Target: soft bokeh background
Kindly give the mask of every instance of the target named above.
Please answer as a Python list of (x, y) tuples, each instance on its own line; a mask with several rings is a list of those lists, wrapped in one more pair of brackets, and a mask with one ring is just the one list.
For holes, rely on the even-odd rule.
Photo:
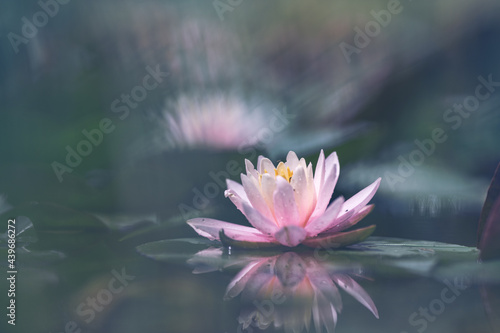
[[(377, 207), (360, 225), (377, 224), (376, 236), (429, 240), (475, 246), (477, 223), (490, 179), (500, 159), (500, 83), (493, 88), (477, 110), (449, 120), (446, 111), (475, 93), (480, 76), (500, 82), (500, 9), (499, 1), (401, 1), (399, 10), (355, 52), (346, 57), (341, 46), (355, 45), (356, 31), (375, 19), (371, 11), (387, 10), (390, 1), (171, 1), (70, 1), (55, 8), (52, 1), (52, 15), (34, 32), (23, 26), (43, 9), (37, 1), (5, 1), (0, 12), (0, 129), (2, 224), (11, 216), (27, 216), (37, 236), (26, 239), (31, 254), (19, 258), (18, 293), (18, 326), (3, 326), (10, 331), (60, 332), (68, 321), (80, 319), (73, 309), (88, 296), (95, 295), (112, 276), (110, 272), (124, 267), (138, 279), (85, 329), (94, 332), (219, 332), (232, 330), (237, 311), (221, 303), (225, 285), (215, 275), (202, 280), (183, 267), (159, 265), (137, 255), (134, 247), (145, 242), (196, 235), (185, 223), (187, 217), (199, 215), (246, 224), (245, 220), (223, 196), (225, 175), (237, 180), (245, 158), (255, 161), (259, 153), (280, 161), (290, 149), (314, 163), (321, 149), (340, 154), (341, 174), (335, 195), (350, 196), (380, 176), (383, 182), (373, 201)], [(414, 140), (427, 141), (437, 127), (448, 137), (403, 176), (397, 170), (418, 148)], [(87, 138), (82, 132), (101, 128), (103, 120), (113, 129), (96, 136), (89, 155), (67, 166), (67, 148), (77, 150)], [(431, 332), (468, 332), (478, 319), (451, 327), (452, 318), (460, 318), (461, 306), (457, 304)], [(408, 315), (418, 306), (411, 302), (398, 318), (403, 324), (393, 329), (387, 316), (376, 321), (365, 313), (371, 331), (405, 330)], [(359, 331), (362, 322), (346, 315), (339, 332)], [(402, 296), (390, 302), (381, 295), (386, 314), (405, 303)], [(374, 294), (382, 295), (392, 282), (378, 285)], [(406, 290), (408, 281), (397, 281), (396, 288)], [(68, 167), (59, 178), (53, 168)], [(157, 78), (144, 79), (156, 70)]]

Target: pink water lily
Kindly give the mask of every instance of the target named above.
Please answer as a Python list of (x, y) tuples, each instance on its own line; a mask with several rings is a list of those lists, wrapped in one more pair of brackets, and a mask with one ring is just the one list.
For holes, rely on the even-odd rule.
[(299, 159), (293, 151), (289, 152), (285, 162), (280, 162), (276, 167), (269, 159), (259, 156), (257, 168), (246, 159), (246, 174), (241, 175), (241, 184), (228, 179), (225, 194), (245, 216), (254, 228), (206, 218), (195, 218), (187, 222), (198, 234), (213, 240), (220, 240), (224, 245), (256, 248), (280, 245), (291, 247), (301, 244), (311, 247), (334, 248), (350, 245), (361, 241), (370, 235), (375, 229), (374, 225), (353, 231), (341, 232), (361, 221), (373, 208), (373, 205), (367, 205), (379, 187), (381, 177), (346, 201), (340, 196), (329, 205), (339, 174), (339, 161), (335, 151), (326, 158), (322, 149), (314, 173), (311, 163), (307, 164), (304, 158)]

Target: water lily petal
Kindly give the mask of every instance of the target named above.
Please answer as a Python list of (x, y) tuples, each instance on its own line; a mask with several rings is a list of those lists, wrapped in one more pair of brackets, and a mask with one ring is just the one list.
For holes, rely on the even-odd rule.
[(288, 152), (286, 159), (286, 166), (290, 168), (292, 171), (298, 166), (299, 162), (299, 160), (295, 152), (291, 151)]
[(351, 231), (346, 232), (342, 232), (325, 235), (321, 235), (314, 238), (309, 238), (303, 241), (302, 243), (307, 246), (317, 248), (338, 248), (343, 247), (357, 243), (362, 241), (371, 235), (374, 231), (376, 226), (372, 224), (371, 226)]
[(260, 240), (254, 241), (246, 239), (236, 239), (239, 237), (231, 237), (226, 235), (226, 234), (223, 228), (219, 233), (219, 238), (223, 246), (230, 248), (251, 249), (264, 249), (275, 248), (281, 245), (273, 239), (265, 240)]
[(310, 218), (316, 218), (324, 213), (332, 196), (335, 187), (339, 176), (340, 167), (337, 155), (334, 151), (325, 161), (325, 174), (323, 183), (320, 185), (320, 189), (317, 193), (317, 203), (314, 211)]
[(220, 240), (219, 235), (220, 230), (224, 229), (225, 233), (230, 237), (237, 240), (259, 242), (270, 242), (274, 240), (272, 238), (263, 234), (257, 229), (218, 220), (206, 218), (195, 218), (187, 221), (187, 223), (201, 236), (214, 240)]
[(273, 196), (274, 202), (274, 210), (276, 218), (276, 221), (279, 226), (294, 225), (299, 225), (300, 221), (300, 218), (297, 205), (295, 201), (294, 191), (291, 185), (282, 177), (276, 177), (276, 189)]
[(379, 318), (378, 311), (373, 301), (369, 295), (357, 282), (347, 275), (343, 274), (334, 274), (332, 277), (335, 282), (336, 283), (359, 302), (367, 308), (377, 318)]
[(267, 158), (262, 158), (259, 163), (258, 166), (258, 171), (261, 175), (262, 174), (266, 172), (271, 174), (274, 175), (274, 171), (275, 167), (273, 163)]
[(266, 157), (262, 155), (259, 155), (257, 160), (256, 167), (258, 168), (256, 168), (258, 171), (259, 166), (261, 163), (262, 159), (263, 159)]
[(274, 218), (261, 192), (260, 187), (256, 180), (249, 177), (243, 174), (241, 176), (242, 183), (246, 194), (252, 207), (260, 212), (264, 216), (269, 220), (273, 220)]
[(274, 238), (283, 245), (290, 247), (294, 247), (301, 243), (305, 239), (307, 234), (304, 228), (296, 226), (290, 225), (292, 226), (287, 226), (283, 227), (278, 231), (274, 234)]
[[(272, 214), (274, 209), (273, 198), (273, 194), (276, 188), (276, 179), (273, 174), (273, 176), (269, 174), (264, 174), (262, 175), (261, 184), (261, 192), (264, 199), (269, 208), (269, 209)], [(277, 178), (281, 178), (283, 177), (279, 177)]]
[(245, 159), (245, 164), (246, 172), (248, 176), (253, 176), (254, 178), (258, 178), (258, 173), (256, 169), (255, 169), (253, 164), (247, 159)]
[[(337, 219), (334, 225), (327, 229), (322, 233), (322, 237), (324, 235), (336, 233), (351, 227), (355, 225), (370, 213), (373, 210), (374, 206), (372, 203), (372, 205), (368, 205), (364, 207), (358, 212), (352, 215), (348, 213), (343, 215), (343, 219)], [(354, 213), (353, 209), (350, 213)], [(346, 220), (345, 217), (349, 217)]]
[(356, 212), (366, 205), (372, 198), (376, 192), (381, 182), (381, 178), (378, 178), (377, 180), (356, 194), (345, 202), (339, 215), (339, 218), (349, 211), (353, 210)]
[(323, 149), (322, 149), (318, 158), (314, 174), (314, 180), (316, 192), (318, 195), (319, 193), (322, 185), (324, 181), (325, 175), (325, 157)]
[(333, 174), (337, 176), (333, 180), (334, 184), (332, 185), (335, 187), (338, 177), (340, 169), (340, 166), (338, 156), (336, 152), (332, 152), (325, 160), (325, 181), (327, 180), (330, 174)]
[(225, 197), (230, 199), (237, 208), (243, 213), (242, 202), (250, 203), (242, 185), (238, 183), (228, 179), (226, 181), (228, 189), (224, 192)]
[(294, 195), (297, 205), (299, 213), (301, 225), (305, 225), (311, 215), (314, 208), (315, 202), (315, 196), (314, 192), (310, 194), (310, 189), (308, 186), (305, 167), (304, 169), (300, 164), (295, 170), (293, 176), (291, 180), (291, 185), (294, 191)]
[(242, 204), (244, 200), (237, 194), (232, 190), (229, 190), (229, 189), (224, 192), (225, 197), (230, 199), (231, 201), (237, 208), (239, 210), (243, 213), (243, 208)]
[(269, 219), (263, 215), (260, 211), (245, 203), (242, 203), (244, 213), (250, 223), (253, 226), (261, 232), (266, 235), (272, 235), (279, 229), (275, 221)]
[[(303, 168), (305, 171), (307, 168), (307, 164), (304, 158), (301, 158), (299, 161), (299, 163), (297, 167), (295, 168), (297, 169), (299, 167)], [(295, 174), (295, 172), (293, 169), (292, 172), (293, 170)]]
[(316, 191), (314, 181), (313, 170), (312, 163), (309, 163), (309, 164), (306, 170), (306, 174), (308, 191), (309, 195), (311, 195), (311, 212), (314, 211), (316, 205), (317, 199)]
[(344, 204), (344, 197), (339, 197), (326, 209), (325, 213), (316, 219), (309, 222), (305, 229), (308, 233), (308, 237), (313, 237), (324, 231), (329, 229), (336, 221), (336, 219), (339, 214), (343, 204)]
[(228, 179), (226, 181), (227, 188), (237, 195), (242, 199), (249, 202), (249, 201), (244, 188), (242, 185), (232, 180)]

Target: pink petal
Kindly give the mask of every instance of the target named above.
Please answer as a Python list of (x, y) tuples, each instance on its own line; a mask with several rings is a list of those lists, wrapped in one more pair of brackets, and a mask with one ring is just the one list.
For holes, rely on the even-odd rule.
[[(273, 206), (273, 194), (275, 190), (276, 186), (276, 178), (272, 175), (268, 174), (264, 174), (262, 175), (261, 184), (261, 192), (263, 197), (271, 212), (272, 214)], [(279, 177), (277, 178), (281, 178), (283, 177)]]
[(274, 234), (274, 238), (283, 245), (290, 247), (294, 247), (301, 243), (305, 239), (307, 234), (304, 228), (296, 226), (285, 226), (278, 231)]
[(278, 227), (274, 221), (267, 218), (257, 210), (251, 206), (243, 202), (243, 211), (249, 222), (257, 229), (262, 233), (266, 235), (273, 235), (277, 231)]
[[(324, 235), (336, 233), (351, 227), (355, 225), (370, 213), (373, 209), (375, 205), (369, 205), (364, 207), (358, 212), (349, 217), (349, 213), (343, 215), (348, 218), (343, 220), (339, 219), (335, 220), (336, 225), (334, 225), (327, 229), (322, 233), (322, 237)], [(351, 211), (352, 214), (355, 211)]]
[(340, 218), (349, 211), (353, 210), (356, 212), (366, 205), (372, 198), (376, 192), (381, 182), (381, 178), (378, 178), (375, 182), (371, 184), (356, 194), (344, 203), (342, 210), (338, 218)]
[(334, 274), (332, 277), (335, 282), (348, 293), (352, 296), (369, 310), (370, 310), (375, 317), (379, 319), (378, 311), (373, 301), (369, 295), (357, 282), (347, 275), (341, 274)]
[(258, 230), (253, 228), (230, 223), (213, 219), (205, 218), (195, 218), (186, 222), (200, 235), (213, 240), (220, 240), (219, 235), (220, 230), (224, 229), (225, 233), (230, 237), (237, 240), (255, 242), (271, 242), (273, 239), (263, 234)]
[(259, 169), (259, 165), (260, 167), (261, 162), (265, 157), (261, 155), (259, 155), (258, 158), (256, 166), (257, 166), (257, 172)]
[(305, 168), (299, 165), (294, 171), (293, 177), (291, 179), (291, 185), (294, 191), (294, 195), (297, 205), (299, 213), (300, 218), (300, 222), (303, 226), (307, 222), (314, 208), (315, 200), (315, 194), (310, 192), (308, 185)]
[(245, 162), (246, 172), (249, 177), (250, 175), (256, 178), (258, 177), (258, 173), (256, 169), (255, 171), (254, 165), (247, 159), (245, 159)]
[(299, 166), (300, 166), (305, 169), (307, 168), (307, 164), (306, 163), (305, 158), (301, 158), (299, 161)]
[(249, 200), (253, 208), (257, 210), (268, 219), (274, 219), (265, 200), (262, 195), (258, 185), (255, 180), (243, 174), (241, 176), (242, 184)]
[(346, 232), (342, 232), (324, 235), (320, 235), (314, 238), (309, 238), (303, 241), (302, 243), (307, 246), (315, 248), (322, 248), (326, 249), (331, 248), (339, 248), (358, 243), (362, 241), (368, 237), (373, 233), (375, 229), (375, 225), (371, 225), (371, 226), (351, 231)]
[(228, 179), (226, 181), (228, 189), (224, 193), (225, 197), (229, 198), (238, 209), (243, 213), (242, 202), (250, 203), (247, 196), (242, 185), (238, 183)]
[(323, 215), (322, 215), (308, 224), (305, 228), (308, 234), (308, 237), (313, 237), (324, 231), (329, 229), (335, 222), (344, 202), (344, 197), (339, 197), (327, 208)]
[(244, 200), (237, 194), (232, 190), (229, 189), (224, 192), (225, 197), (230, 199), (232, 202), (236, 207), (239, 210), (243, 213), (243, 208), (242, 203), (246, 200)]
[(279, 246), (279, 243), (274, 240), (260, 241), (237, 240), (226, 235), (223, 228), (219, 233), (220, 241), (224, 247), (230, 248), (249, 249), (264, 249), (275, 248)]
[(314, 181), (317, 195), (320, 191), (322, 183), (323, 185), (325, 174), (325, 158), (323, 149), (322, 149), (319, 156), (314, 174)]
[(292, 171), (298, 166), (299, 162), (299, 160), (295, 152), (291, 151), (288, 152), (286, 159), (286, 164)]
[(328, 157), (325, 161), (325, 175), (323, 183), (320, 185), (320, 189), (317, 193), (317, 203), (314, 211), (311, 218), (316, 218), (324, 213), (332, 196), (335, 187), (339, 176), (339, 172), (340, 168), (338, 159), (337, 154), (334, 152), (328, 156)]
[(313, 211), (316, 205), (317, 198), (315, 186), (314, 181), (313, 170), (312, 163), (309, 163), (309, 164), (306, 170), (306, 176), (307, 180), (308, 192), (311, 197), (312, 201), (311, 206), (312, 204), (311, 211)]
[(274, 173), (275, 166), (274, 165), (268, 158), (262, 158), (259, 163), (258, 166), (258, 172), (262, 174), (266, 172), (271, 174)]
[(298, 210), (294, 195), (293, 189), (289, 182), (282, 177), (276, 177), (276, 189), (274, 193), (274, 210), (277, 222), (279, 226), (294, 225), (299, 225), (300, 219)]
[(226, 181), (227, 188), (230, 190), (231, 190), (241, 198), (245, 200), (246, 201), (248, 201), (248, 198), (245, 191), (243, 186), (240, 184), (232, 180), (228, 179)]

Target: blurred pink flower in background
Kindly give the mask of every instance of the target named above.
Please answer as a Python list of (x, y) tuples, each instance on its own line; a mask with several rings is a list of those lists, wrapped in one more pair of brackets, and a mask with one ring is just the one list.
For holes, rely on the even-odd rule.
[(367, 205), (379, 187), (380, 178), (346, 201), (341, 196), (328, 206), (339, 176), (339, 162), (335, 151), (326, 158), (322, 149), (314, 174), (311, 162), (307, 166), (304, 158), (299, 159), (293, 151), (289, 152), (285, 163), (281, 162), (276, 166), (268, 159), (260, 156), (256, 170), (250, 161), (246, 160), (246, 174), (241, 175), (242, 185), (231, 180), (227, 180), (228, 190), (224, 193), (246, 217), (253, 228), (207, 218), (198, 218), (187, 221), (189, 225), (199, 234), (210, 239), (217, 239), (228, 245), (247, 247), (262, 247), (280, 245), (292, 247), (302, 244), (312, 247), (335, 248), (357, 243), (369, 236), (375, 229), (375, 225), (348, 232), (340, 232), (360, 222), (372, 209), (374, 205)]
[(237, 149), (244, 144), (262, 128), (266, 125), (266, 118), (262, 108), (251, 108), (245, 101), (234, 95), (227, 95), (218, 94), (206, 97), (181, 95), (175, 102), (170, 105), (174, 112), (164, 112), (166, 137), (169, 146), (179, 148), (194, 148), (198, 147), (220, 149)]

